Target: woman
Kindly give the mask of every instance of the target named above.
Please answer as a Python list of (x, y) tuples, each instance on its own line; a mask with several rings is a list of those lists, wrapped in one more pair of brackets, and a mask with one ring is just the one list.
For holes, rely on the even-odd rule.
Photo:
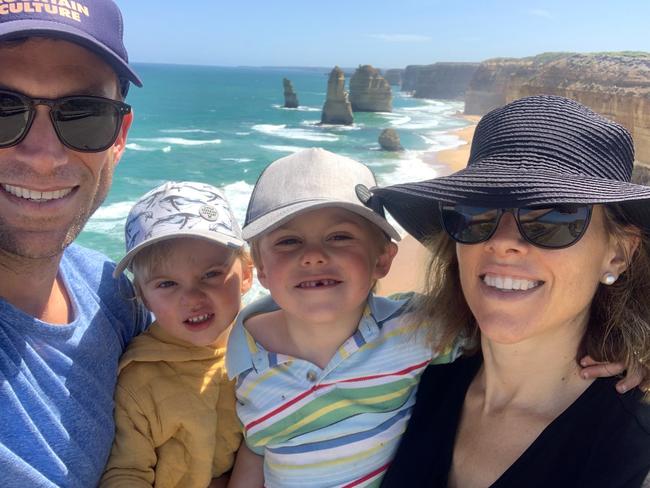
[(452, 338), (460, 331), (477, 336), (477, 351), (449, 365), (430, 366), (423, 375), (413, 415), (397, 454), (381, 486), (476, 487), (640, 487), (650, 468), (650, 409), (640, 389), (617, 395), (613, 378), (583, 381), (576, 359), (586, 353), (602, 361), (622, 361), (631, 371), (650, 367), (650, 188), (629, 183), (633, 162), (632, 139), (626, 130), (574, 101), (559, 97), (539, 96), (522, 99), (487, 114), (476, 128), (468, 168), (450, 176), (375, 190), (374, 194), (406, 230), (432, 249), (427, 292), (419, 313), (438, 319), (442, 338)]

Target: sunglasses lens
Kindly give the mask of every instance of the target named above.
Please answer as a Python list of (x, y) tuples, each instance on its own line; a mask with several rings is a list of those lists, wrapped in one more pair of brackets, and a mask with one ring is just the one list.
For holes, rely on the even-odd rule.
[(58, 134), (65, 144), (79, 151), (93, 152), (105, 150), (113, 144), (118, 134), (121, 118), (118, 108), (109, 101), (93, 98), (76, 97), (63, 100), (52, 113), (53, 118)]
[(0, 146), (10, 146), (16, 143), (22, 137), (27, 126), (30, 116), (30, 108), (28, 103), (19, 96), (14, 94), (0, 92)]
[(473, 244), (485, 241), (490, 238), (494, 231), (498, 220), (499, 210), (492, 208), (479, 207), (459, 205), (441, 205), (440, 207), (443, 225), (449, 235), (458, 242), (466, 244)]
[(518, 209), (518, 216), (520, 227), (526, 239), (538, 246), (550, 248), (562, 248), (572, 245), (580, 239), (589, 224), (591, 206), (581, 205), (565, 205), (546, 208), (537, 208), (533, 209), (523, 208)]

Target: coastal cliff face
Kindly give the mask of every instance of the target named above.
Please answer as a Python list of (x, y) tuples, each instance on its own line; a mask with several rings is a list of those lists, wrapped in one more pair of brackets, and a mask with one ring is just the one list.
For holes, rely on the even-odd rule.
[(415, 91), (417, 84), (419, 75), (423, 68), (427, 67), (423, 65), (407, 65), (402, 76), (402, 84), (401, 91), (410, 92)]
[(635, 53), (574, 54), (560, 53), (551, 53), (523, 59), (499, 59), (484, 61), (476, 72), (466, 93), (465, 114), (482, 115), (492, 109), (522, 97), (540, 94), (557, 95), (575, 99), (599, 113), (625, 126), (634, 138), (637, 160), (650, 163), (650, 55)]
[(363, 65), (358, 68), (350, 79), (350, 101), (352, 106), (352, 110), (356, 112), (392, 112), (392, 94), (390, 85), (381, 75), (378, 70), (369, 65)]
[(299, 106), (299, 102), (291, 81), (285, 77), (283, 80), (283, 85), (284, 97), (285, 101), (284, 106), (286, 108), (296, 108)]
[(404, 71), (402, 83), (402, 91), (412, 92), (414, 97), (419, 98), (454, 99), (463, 99), (468, 86), (480, 64), (476, 63), (448, 62), (442, 62), (429, 65), (408, 65)]
[(404, 70), (402, 69), (387, 69), (384, 73), (384, 78), (388, 81), (390, 85), (401, 85), (402, 81), (402, 77)]
[(350, 125), (353, 123), (352, 107), (348, 99), (348, 94), (345, 90), (345, 79), (343, 71), (337, 66), (330, 72), (327, 89), (327, 97), (323, 109), (321, 119), (321, 123), (327, 124)]

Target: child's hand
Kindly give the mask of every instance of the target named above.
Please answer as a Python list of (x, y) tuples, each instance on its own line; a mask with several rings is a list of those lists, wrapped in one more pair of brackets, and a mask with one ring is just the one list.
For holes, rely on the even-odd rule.
[[(589, 356), (585, 356), (579, 361), (582, 367), (581, 376), (585, 379), (621, 375), (625, 370), (625, 366), (621, 363), (598, 362)], [(616, 388), (619, 393), (624, 393), (629, 390), (638, 386), (646, 393), (650, 388), (650, 380), (647, 370), (637, 369), (635, 370), (628, 370), (625, 376), (616, 384)]]

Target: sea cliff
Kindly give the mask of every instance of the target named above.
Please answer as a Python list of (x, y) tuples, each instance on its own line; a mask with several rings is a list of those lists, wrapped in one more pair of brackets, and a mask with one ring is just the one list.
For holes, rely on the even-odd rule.
[(412, 65), (406, 67), (403, 80), (402, 91), (411, 91), (414, 97), (419, 98), (452, 99), (463, 99), (467, 88), (475, 72), (479, 68), (479, 63), (448, 62), (441, 62), (429, 65)]
[(580, 54), (570, 53), (547, 53), (532, 57), (517, 59), (494, 59), (483, 62), (476, 71), (465, 94), (465, 114), (482, 115), (494, 108), (522, 97), (539, 94), (559, 95), (574, 99), (588, 106), (593, 110), (620, 123), (630, 131), (635, 141), (636, 157), (639, 161), (650, 162), (650, 54), (632, 52)]

